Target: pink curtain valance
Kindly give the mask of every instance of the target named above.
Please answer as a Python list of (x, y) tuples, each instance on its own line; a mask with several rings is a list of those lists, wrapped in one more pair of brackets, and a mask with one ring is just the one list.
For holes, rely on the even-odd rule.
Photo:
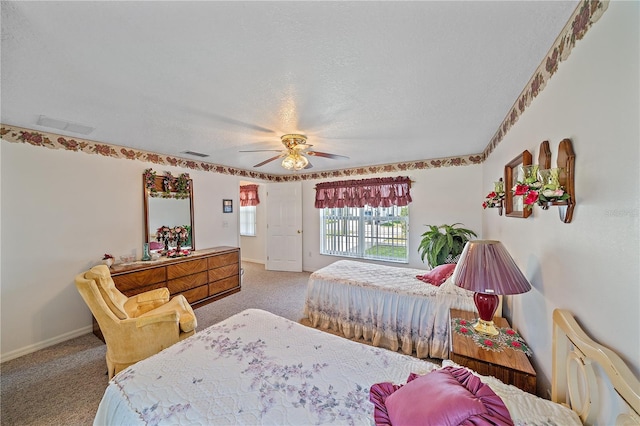
[(246, 207), (247, 206), (257, 206), (260, 201), (258, 195), (258, 185), (241, 185), (240, 188), (240, 206)]
[(324, 208), (361, 207), (367, 206), (376, 207), (404, 206), (408, 205), (412, 200), (410, 194), (411, 181), (409, 177), (396, 177), (394, 178), (376, 178), (360, 180), (326, 182), (316, 185), (316, 191), (315, 208)]

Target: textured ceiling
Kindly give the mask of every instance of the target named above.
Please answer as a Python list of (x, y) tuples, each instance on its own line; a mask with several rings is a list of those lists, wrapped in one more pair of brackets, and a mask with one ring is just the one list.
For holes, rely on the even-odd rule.
[[(281, 149), (280, 135), (295, 132), (306, 134), (314, 150), (343, 155), (349, 160), (312, 157), (313, 172), (479, 153), (485, 148), (576, 7), (579, 1), (279, 2), (156, 1), (2, 2), (1, 123), (198, 160), (181, 152), (188, 150), (211, 155), (203, 161), (237, 168), (275, 174), (288, 174), (276, 160), (255, 170), (252, 166), (278, 153), (268, 152), (243, 153), (239, 150)], [(95, 128), (87, 136), (36, 124), (40, 115)]]

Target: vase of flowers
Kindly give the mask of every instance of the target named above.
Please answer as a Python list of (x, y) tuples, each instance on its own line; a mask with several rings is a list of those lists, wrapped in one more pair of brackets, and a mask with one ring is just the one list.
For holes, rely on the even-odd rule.
[(111, 254), (105, 253), (102, 259), (102, 263), (106, 265), (106, 266), (110, 268), (113, 264), (114, 262), (114, 258)]
[(163, 242), (164, 244), (164, 248), (165, 252), (169, 250), (169, 243), (172, 239), (172, 228), (171, 228), (167, 226), (162, 226), (157, 229), (156, 238), (157, 242)]
[(182, 244), (186, 241), (188, 237), (188, 233), (187, 229), (183, 226), (178, 226), (171, 228), (172, 240), (175, 241), (176, 245), (176, 251), (180, 252), (180, 248)]

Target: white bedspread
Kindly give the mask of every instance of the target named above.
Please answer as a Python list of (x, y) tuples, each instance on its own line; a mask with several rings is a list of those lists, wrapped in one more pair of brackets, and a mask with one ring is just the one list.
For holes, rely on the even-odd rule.
[(454, 308), (469, 311), (476, 311), (472, 293), (454, 285), (450, 278), (439, 287), (421, 281), (415, 276), (425, 274), (425, 270), (395, 267), (345, 260), (340, 260), (311, 274), (309, 281), (305, 306), (305, 315), (314, 327), (339, 331), (348, 338), (362, 338), (377, 346), (409, 354), (415, 352), (419, 358), (448, 358), (449, 309)]
[[(250, 309), (233, 316), (117, 374), (109, 383), (95, 418), (94, 425), (203, 425), (260, 424), (283, 425), (338, 424), (373, 424), (373, 404), (369, 402), (369, 387), (379, 382), (405, 383), (410, 372), (424, 374), (438, 367), (432, 363), (401, 354), (357, 343), (313, 329), (263, 311)], [(535, 416), (523, 415), (527, 422), (514, 418), (517, 424), (571, 425), (572, 411), (503, 384), (518, 396), (517, 404), (536, 405)]]

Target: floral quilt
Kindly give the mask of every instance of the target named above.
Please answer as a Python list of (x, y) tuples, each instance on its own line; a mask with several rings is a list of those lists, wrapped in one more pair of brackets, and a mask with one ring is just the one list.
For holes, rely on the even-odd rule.
[[(112, 378), (101, 401), (93, 425), (274, 425), (374, 425), (374, 407), (369, 398), (369, 389), (376, 383), (404, 384), (411, 373), (422, 375), (440, 367), (435, 364), (402, 354), (355, 342), (302, 325), (262, 310), (249, 309), (207, 328), (151, 357), (129, 367)], [(540, 398), (491, 377), (477, 375), (505, 402), (515, 425), (580, 425), (577, 415), (566, 407)]]
[(415, 353), (420, 358), (448, 358), (449, 310), (453, 308), (468, 311), (476, 311), (472, 292), (455, 286), (450, 277), (439, 287), (417, 280), (416, 275), (424, 274), (425, 270), (387, 266), (347, 260), (339, 260), (311, 274), (308, 285), (305, 307), (305, 315), (314, 327), (337, 330), (348, 338), (363, 339), (377, 346), (409, 354)]
[(261, 310), (249, 309), (199, 332), (152, 357), (135, 364), (117, 375), (112, 379), (100, 404), (94, 424), (160, 425), (165, 424), (302, 424), (373, 424), (373, 404), (369, 402), (369, 387), (380, 381), (403, 382), (411, 372), (424, 374), (439, 366), (432, 363), (382, 349), (357, 343), (310, 328)]

